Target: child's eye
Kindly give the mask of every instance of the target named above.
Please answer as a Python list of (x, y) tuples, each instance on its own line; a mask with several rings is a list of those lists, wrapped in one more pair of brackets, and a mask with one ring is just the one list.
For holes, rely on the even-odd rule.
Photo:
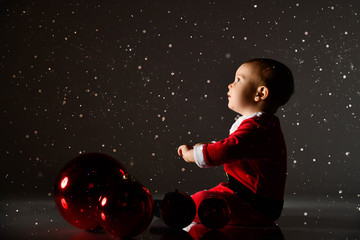
[(240, 78), (235, 79), (239, 82), (240, 80)]

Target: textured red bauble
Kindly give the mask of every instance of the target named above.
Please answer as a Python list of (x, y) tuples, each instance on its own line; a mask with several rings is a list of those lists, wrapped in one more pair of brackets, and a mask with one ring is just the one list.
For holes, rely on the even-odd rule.
[(123, 178), (127, 173), (123, 165), (115, 159), (107, 155), (99, 153), (86, 153), (78, 156), (66, 164), (57, 176), (54, 188), (54, 196), (56, 205), (60, 213), (67, 222), (78, 228), (92, 231), (100, 228), (97, 218), (97, 210), (98, 201), (102, 191), (111, 185), (113, 182)]

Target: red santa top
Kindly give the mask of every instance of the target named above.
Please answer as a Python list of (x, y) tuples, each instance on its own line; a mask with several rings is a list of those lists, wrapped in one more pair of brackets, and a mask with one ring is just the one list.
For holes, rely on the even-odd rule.
[(283, 136), (278, 117), (274, 115), (263, 112), (259, 112), (254, 114), (240, 117), (234, 124), (230, 132), (229, 137), (214, 143), (199, 145), (194, 148), (194, 155), (196, 163), (200, 167), (206, 167), (223, 165), (226, 172), (257, 195), (283, 201), (286, 178), (287, 166), (287, 157), (285, 141)]

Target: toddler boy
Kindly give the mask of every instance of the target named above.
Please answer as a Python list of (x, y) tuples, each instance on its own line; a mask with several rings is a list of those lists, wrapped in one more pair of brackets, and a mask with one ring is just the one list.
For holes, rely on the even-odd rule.
[[(202, 200), (209, 196), (217, 195), (227, 200), (231, 210), (230, 224), (255, 225), (272, 223), (279, 218), (282, 211), (287, 168), (287, 156), (285, 142), (278, 117), (274, 115), (279, 107), (287, 103), (294, 91), (294, 82), (292, 74), (289, 68), (276, 60), (263, 58), (257, 58), (245, 62), (237, 69), (234, 82), (228, 85), (228, 107), (242, 116), (232, 125), (229, 137), (215, 143), (199, 143), (194, 146), (182, 145), (178, 148), (178, 154), (187, 162), (193, 162), (202, 168), (223, 165), (229, 180), (211, 189), (195, 193), (192, 197), (198, 207)], [(194, 222), (200, 222), (197, 215)]]

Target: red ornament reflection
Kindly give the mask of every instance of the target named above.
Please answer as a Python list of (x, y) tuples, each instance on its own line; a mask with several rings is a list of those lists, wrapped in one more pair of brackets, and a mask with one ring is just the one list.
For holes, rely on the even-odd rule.
[(101, 213), (101, 217), (103, 221), (106, 221), (106, 217), (104, 213), (102, 211)]
[(105, 206), (106, 202), (107, 202), (107, 198), (105, 197), (103, 198), (102, 198), (101, 202), (101, 206)]
[(68, 208), (67, 202), (66, 202), (65, 198), (61, 198), (61, 204), (63, 208), (67, 210)]
[(126, 179), (121, 181), (104, 191), (99, 201), (98, 211), (100, 214), (99, 221), (101, 225), (107, 232), (116, 237), (121, 238), (128, 238), (136, 236), (142, 233), (151, 223), (153, 216), (153, 200), (152, 196), (148, 190), (135, 180)]
[(99, 153), (90, 153), (80, 155), (66, 164), (57, 177), (54, 187), (54, 196), (57, 208), (64, 219), (75, 227), (86, 230), (95, 230), (100, 228), (97, 215), (97, 204), (102, 190), (108, 187), (114, 182), (123, 179), (127, 172), (122, 164), (113, 158), (107, 155)]
[(61, 188), (63, 189), (67, 186), (68, 182), (68, 177), (65, 176), (62, 180), (61, 183)]

